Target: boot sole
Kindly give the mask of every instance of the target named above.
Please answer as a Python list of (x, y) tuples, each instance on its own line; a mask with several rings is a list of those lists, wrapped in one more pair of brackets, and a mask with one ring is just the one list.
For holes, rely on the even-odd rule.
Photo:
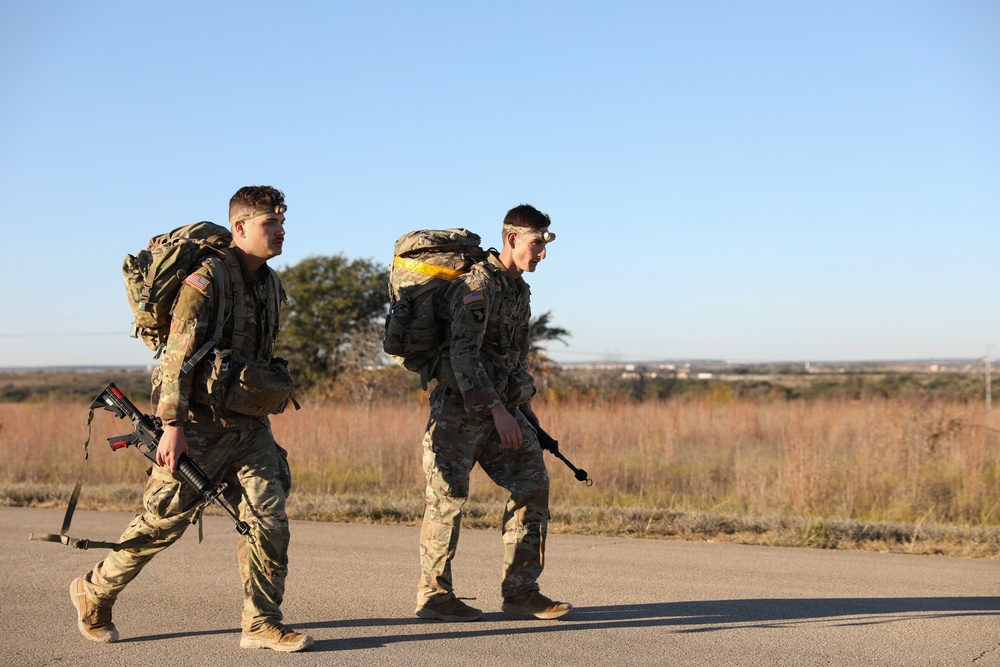
[(289, 644), (283, 645), (248, 637), (241, 637), (240, 644), (241, 648), (254, 649), (265, 649), (274, 650), (280, 652), (297, 652), (305, 650), (309, 648), (313, 645), (313, 639), (307, 635), (304, 639), (296, 644)]
[(480, 620), (482, 616), (481, 612), (474, 616), (459, 616), (443, 614), (426, 608), (416, 608), (415, 613), (418, 617), (429, 620), (435, 620), (449, 622), (468, 622)]
[(503, 604), (501, 608), (502, 612), (518, 615), (523, 615), (532, 616), (539, 619), (546, 620), (556, 619), (566, 615), (572, 610), (572, 605), (567, 605), (566, 609), (550, 611), (539, 611), (524, 607), (513, 605)]

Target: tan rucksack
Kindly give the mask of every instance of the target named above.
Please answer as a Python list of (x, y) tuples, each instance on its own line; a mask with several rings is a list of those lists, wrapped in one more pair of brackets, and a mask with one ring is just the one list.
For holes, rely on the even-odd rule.
[[(147, 249), (140, 251), (136, 256), (126, 255), (122, 268), (126, 289), (126, 295), (135, 317), (131, 332), (132, 337), (139, 338), (159, 357), (168, 338), (170, 327), (170, 312), (181, 285), (189, 273), (195, 271), (208, 256), (223, 258), (232, 241), (231, 230), (214, 223), (203, 221), (178, 228), (150, 239)], [(220, 304), (221, 312), (225, 312), (225, 304)]]
[(395, 243), (389, 283), (390, 310), (387, 316), (382, 349), (404, 368), (419, 373), (424, 387), (433, 375), (442, 347), (447, 344), (444, 333), (445, 317), (440, 311), (443, 288), (478, 262), (487, 258), (487, 252), (481, 248), (479, 236), (465, 229), (454, 228), (443, 230), (418, 230), (403, 235)]

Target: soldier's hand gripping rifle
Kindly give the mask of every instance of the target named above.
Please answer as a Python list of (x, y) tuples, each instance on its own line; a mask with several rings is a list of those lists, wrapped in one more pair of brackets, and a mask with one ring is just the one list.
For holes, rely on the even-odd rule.
[[(114, 383), (110, 383), (92, 403), (91, 409), (103, 408), (114, 413), (120, 418), (127, 418), (134, 424), (134, 432), (125, 435), (108, 438), (108, 441), (114, 451), (131, 445), (156, 464), (156, 450), (162, 431), (160, 419), (143, 414), (121, 391)], [(251, 529), (248, 523), (241, 521), (236, 513), (221, 496), (226, 484), (214, 485), (201, 468), (186, 454), (182, 454), (179, 460), (178, 469), (182, 477), (198, 491), (207, 502), (215, 502), (234, 521), (237, 532), (242, 535), (248, 535)]]

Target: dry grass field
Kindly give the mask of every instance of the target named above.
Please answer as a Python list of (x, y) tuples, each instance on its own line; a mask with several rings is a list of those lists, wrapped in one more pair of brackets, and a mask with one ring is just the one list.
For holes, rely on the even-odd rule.
[[(1000, 558), (1000, 413), (972, 404), (901, 399), (869, 400), (762, 401), (705, 397), (692, 400), (633, 402), (540, 402), (535, 408), (565, 456), (592, 475), (594, 486), (581, 485), (561, 462), (546, 453), (552, 484), (552, 530), (566, 532), (737, 541), (745, 543), (869, 549)], [(423, 504), (420, 440), (428, 411), (423, 401), (369, 406), (309, 405), (273, 419), (277, 440), (289, 451), (295, 486), (288, 510), (294, 518), (419, 523)], [(83, 463), (87, 409), (79, 403), (51, 401), (34, 403), (0, 403), (0, 502), (7, 504), (64, 506)], [(88, 477), (80, 507), (126, 509), (137, 507), (147, 460), (135, 451), (112, 452), (103, 438), (125, 432), (130, 426), (104, 410), (95, 417)], [(465, 525), (497, 527), (505, 496), (476, 470)]]

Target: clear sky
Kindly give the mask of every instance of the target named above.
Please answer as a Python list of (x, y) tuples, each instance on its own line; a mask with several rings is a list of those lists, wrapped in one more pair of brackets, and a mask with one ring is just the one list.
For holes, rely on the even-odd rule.
[(127, 335), (131, 319), (119, 273), (122, 259), (160, 232), (203, 218), (225, 223), (230, 194), (246, 184), (272, 184), (287, 192), (287, 243), (276, 269), (315, 254), (390, 261), (394, 239), (413, 228), (467, 227), (496, 245), (505, 210), (526, 201), (549, 213), (558, 239), (530, 281), (535, 313), (551, 310), (554, 324), (571, 330), (570, 346), (552, 345), (551, 356), (562, 361), (638, 360), (709, 358), (739, 361), (971, 358), (1000, 353), (1000, 3), (995, 0), (838, 0), (834, 2), (695, 0), (684, 2), (100, 2), (4, 2), (0, 8), (0, 171), (5, 187), (0, 335), (0, 367), (147, 363), (152, 353)]

